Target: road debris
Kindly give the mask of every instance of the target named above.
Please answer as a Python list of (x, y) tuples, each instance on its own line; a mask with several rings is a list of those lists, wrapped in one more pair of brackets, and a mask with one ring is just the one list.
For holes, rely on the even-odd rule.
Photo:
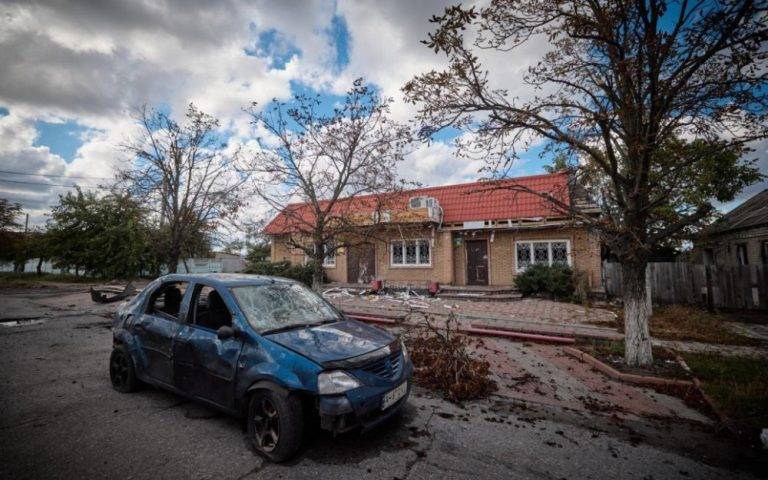
[(96, 303), (111, 303), (119, 301), (129, 297), (135, 295), (137, 291), (132, 282), (130, 282), (122, 288), (118, 286), (112, 285), (106, 285), (95, 287), (91, 286), (90, 291), (91, 299)]
[(458, 333), (458, 321), (453, 313), (445, 321), (444, 326), (438, 328), (430, 318), (426, 317), (416, 326), (409, 329), (404, 336), (404, 341), (409, 350), (414, 365), (416, 381), (422, 386), (442, 392), (446, 399), (456, 402), (486, 397), (497, 389), (496, 383), (490, 379), (490, 362), (476, 359), (470, 352), (470, 340), (464, 335)]

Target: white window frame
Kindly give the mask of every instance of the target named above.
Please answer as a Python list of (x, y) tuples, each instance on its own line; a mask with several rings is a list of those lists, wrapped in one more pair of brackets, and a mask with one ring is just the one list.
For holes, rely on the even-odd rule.
[[(330, 259), (333, 260), (329, 262), (329, 256), (327, 253), (325, 256), (322, 265), (325, 268), (336, 268), (336, 253), (335, 249), (332, 253)], [(305, 253), (304, 258), (304, 262), (305, 264), (310, 261), (310, 257)], [(314, 251), (314, 245), (313, 248)]]
[(329, 254), (326, 254), (323, 260), (323, 262), (322, 266), (326, 268), (335, 268), (336, 266), (336, 252), (335, 250)]
[[(416, 239), (390, 240), (389, 244), (390, 262), (390, 268), (432, 268), (433, 246), (430, 239), (424, 238), (418, 238)], [(413, 264), (409, 264), (405, 263), (406, 254), (405, 249), (406, 242), (416, 242), (416, 251), (417, 263)], [(421, 255), (419, 246), (419, 242), (426, 242), (429, 246), (429, 261), (426, 263), (422, 263)], [(403, 263), (394, 263), (394, 248), (395, 244), (401, 244), (403, 249)]]
[(565, 243), (567, 252), (567, 265), (572, 267), (572, 259), (571, 242), (567, 239), (533, 239), (529, 240), (521, 240), (515, 242), (515, 248), (513, 253), (515, 264), (515, 270), (519, 273), (524, 271), (528, 266), (521, 267), (518, 263), (518, 245), (525, 244), (529, 245), (531, 256), (531, 263), (528, 265), (534, 265), (534, 244), (544, 243), (548, 244), (548, 264), (552, 266), (552, 243)]

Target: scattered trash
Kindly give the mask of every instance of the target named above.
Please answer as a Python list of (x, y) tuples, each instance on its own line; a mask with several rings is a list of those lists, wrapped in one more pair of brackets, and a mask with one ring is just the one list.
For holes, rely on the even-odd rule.
[(412, 289), (400, 292), (393, 292), (389, 289), (383, 288), (379, 290), (369, 289), (363, 289), (359, 290), (350, 288), (338, 287), (333, 287), (326, 290), (322, 293), (323, 297), (327, 299), (340, 299), (356, 297), (364, 298), (366, 301), (390, 303), (407, 306), (412, 309), (427, 309), (431, 306), (429, 302), (437, 300), (418, 293)]
[(14, 320), (0, 320), (0, 326), (5, 327), (16, 327), (23, 326), (36, 325), (44, 323), (46, 321), (43, 319), (18, 319)]

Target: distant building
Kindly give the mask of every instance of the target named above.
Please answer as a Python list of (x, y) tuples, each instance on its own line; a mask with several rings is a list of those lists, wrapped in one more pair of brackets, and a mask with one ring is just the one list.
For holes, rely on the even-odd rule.
[(700, 252), (702, 260), (705, 264), (728, 265), (768, 265), (768, 188), (752, 197), (728, 213), (704, 232), (697, 244), (697, 248)]
[(180, 260), (177, 268), (177, 272), (198, 273), (235, 273), (242, 272), (245, 267), (245, 258), (241, 255), (222, 252), (211, 252), (211, 257), (203, 257), (189, 258), (185, 260)]

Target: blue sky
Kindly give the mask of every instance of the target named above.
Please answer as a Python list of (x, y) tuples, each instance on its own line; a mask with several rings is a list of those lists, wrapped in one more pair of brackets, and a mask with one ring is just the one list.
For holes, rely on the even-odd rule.
[(70, 120), (59, 123), (54, 123), (42, 121), (35, 122), (35, 127), (39, 135), (33, 145), (36, 146), (47, 146), (54, 154), (58, 155), (69, 163), (74, 160), (77, 150), (83, 145), (84, 141), (82, 135), (90, 129)]

